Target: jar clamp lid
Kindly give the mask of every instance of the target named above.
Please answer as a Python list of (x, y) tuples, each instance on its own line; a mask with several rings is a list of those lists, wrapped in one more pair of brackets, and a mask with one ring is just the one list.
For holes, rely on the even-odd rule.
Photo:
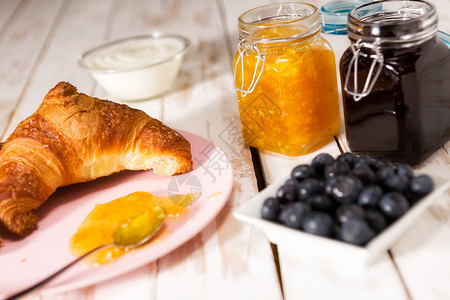
[[(238, 19), (239, 30), (238, 55), (234, 67), (234, 87), (236, 91), (240, 92), (242, 97), (245, 97), (248, 93), (252, 93), (264, 71), (265, 59), (265, 54), (261, 52), (260, 48), (267, 47), (279, 47), (312, 35), (320, 31), (320, 21), (318, 8), (310, 4), (298, 2), (284, 2), (286, 3), (271, 4), (255, 8), (244, 13)], [(257, 60), (250, 84), (246, 88), (244, 81), (244, 58), (251, 52), (256, 53)], [(281, 27), (279, 26), (293, 29), (293, 35), (282, 35), (274, 37), (270, 37), (258, 36), (258, 31), (262, 29)], [(242, 80), (240, 87), (236, 87), (236, 79), (237, 69), (240, 64)]]
[[(245, 97), (248, 93), (252, 93), (262, 74), (264, 69), (265, 63), (265, 55), (261, 53), (257, 45), (255, 44), (249, 44), (240, 40), (238, 43), (238, 49), (239, 55), (235, 63), (234, 70), (234, 75), (233, 82), (235, 90), (240, 92), (242, 97)], [(244, 88), (244, 78), (241, 82), (241, 87), (236, 87), (236, 72), (240, 62), (241, 66), (241, 75), (243, 79), (244, 77), (244, 56), (247, 55), (247, 51), (252, 51), (256, 51), (257, 55), (257, 61), (255, 65), (255, 69), (252, 77), (252, 81), (246, 89)], [(260, 68), (259, 66), (260, 62), (262, 62)], [(259, 68), (259, 73), (257, 76), (258, 70)]]
[[(344, 89), (348, 94), (352, 95), (356, 102), (370, 93), (383, 67), (384, 59), (380, 49), (387, 48), (392, 48), (405, 49), (415, 46), (436, 36), (438, 20), (436, 9), (432, 4), (423, 1), (415, 0), (384, 0), (363, 5), (351, 11), (348, 16), (347, 30), (349, 38), (353, 41), (351, 48), (353, 53), (353, 57), (350, 62), (345, 78)], [(362, 89), (358, 89), (358, 58), (362, 56), (369, 57), (372, 61), (370, 69), (366, 78)], [(350, 76), (353, 69), (354, 76)], [(353, 84), (350, 82), (353, 77)]]

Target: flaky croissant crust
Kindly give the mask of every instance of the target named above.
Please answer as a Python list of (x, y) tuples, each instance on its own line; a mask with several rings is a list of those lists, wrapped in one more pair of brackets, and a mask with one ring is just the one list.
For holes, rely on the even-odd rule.
[(153, 169), (155, 173), (167, 176), (189, 172), (192, 168), (191, 148), (189, 142), (178, 133), (139, 110), (110, 101), (97, 99), (78, 92), (74, 86), (65, 82), (61, 82), (51, 89), (35, 113), (20, 123), (4, 144), (0, 152), (0, 220), (10, 231), (20, 235), (27, 235), (36, 227), (37, 217), (32, 211), (40, 206), (58, 187), (91, 180), (127, 169), (134, 170)]

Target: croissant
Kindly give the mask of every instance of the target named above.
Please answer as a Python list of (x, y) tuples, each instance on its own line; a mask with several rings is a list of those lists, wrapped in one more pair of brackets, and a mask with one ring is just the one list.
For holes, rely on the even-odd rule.
[(49, 91), (35, 113), (20, 123), (4, 144), (0, 151), (0, 220), (10, 232), (20, 235), (26, 235), (33, 231), (39, 219), (33, 211), (43, 204), (58, 187), (91, 180), (127, 169), (132, 170), (153, 169), (155, 173), (166, 176), (189, 172), (192, 168), (192, 160), (190, 144), (182, 135), (141, 111), (124, 105), (91, 97), (77, 91), (76, 87), (66, 82), (61, 82)]

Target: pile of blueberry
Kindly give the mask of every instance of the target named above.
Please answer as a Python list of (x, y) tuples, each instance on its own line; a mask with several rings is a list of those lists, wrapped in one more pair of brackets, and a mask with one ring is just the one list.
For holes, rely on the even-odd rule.
[(368, 155), (356, 155), (352, 153), (344, 153), (335, 158), (326, 153), (321, 153), (314, 158), (310, 164), (299, 165), (292, 170), (290, 178), (279, 188), (275, 196), (267, 198), (264, 202), (261, 211), (262, 217), (311, 234), (333, 238), (357, 245), (364, 245), (375, 236), (404, 214), (415, 203), (433, 190), (434, 186), (432, 179), (426, 175), (414, 176), (412, 167), (407, 164), (394, 164), (389, 161), (373, 158)]

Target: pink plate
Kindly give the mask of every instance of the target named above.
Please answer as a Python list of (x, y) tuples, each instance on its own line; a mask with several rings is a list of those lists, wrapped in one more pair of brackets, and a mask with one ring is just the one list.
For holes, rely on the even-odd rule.
[(88, 182), (61, 188), (43, 205), (37, 211), (39, 221), (37, 230), (27, 237), (20, 239), (6, 232), (4, 228), (0, 229), (0, 233), (6, 245), (0, 249), (0, 298), (5, 298), (37, 282), (74, 259), (69, 248), (70, 237), (76, 232), (77, 228), (97, 203), (104, 203), (137, 191), (146, 191), (161, 196), (193, 192), (198, 194), (199, 198), (190, 207), (188, 213), (167, 222), (159, 237), (150, 243), (128, 253), (109, 265), (94, 266), (84, 263), (79, 263), (49, 283), (40, 290), (44, 293), (60, 292), (85, 287), (112, 278), (149, 263), (169, 253), (193, 237), (212, 221), (228, 200), (232, 189), (232, 167), (224, 152), (208, 140), (188, 132), (178, 131), (191, 143), (194, 165), (194, 169), (191, 173), (170, 177), (165, 177), (154, 174), (153, 171), (123, 172)]

